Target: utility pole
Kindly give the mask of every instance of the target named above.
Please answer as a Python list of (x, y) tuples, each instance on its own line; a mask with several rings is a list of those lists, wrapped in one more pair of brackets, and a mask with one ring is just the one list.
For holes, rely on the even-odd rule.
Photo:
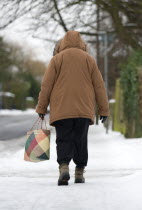
[[(108, 96), (108, 51), (107, 53), (108, 45), (108, 36), (107, 31), (104, 35), (104, 44), (105, 48), (104, 61), (104, 75), (106, 90)], [(106, 133), (108, 133), (109, 121), (108, 122), (109, 118), (107, 118), (106, 125)]]
[(3, 104), (2, 99), (2, 82), (0, 82), (0, 93), (1, 91), (0, 98), (0, 109), (2, 109), (2, 102)]
[[(96, 56), (97, 60), (97, 64), (99, 67), (100, 59), (100, 47), (99, 34), (98, 33), (100, 29), (100, 20), (99, 22), (100, 16), (100, 9), (98, 4), (97, 7), (97, 28), (96, 43), (96, 49), (97, 55)], [(96, 123), (98, 126), (99, 122), (98, 107), (95, 108), (97, 108), (96, 113)]]
[[(96, 34), (96, 36), (99, 36), (97, 37), (101, 36), (103, 40), (104, 44), (104, 75), (105, 85), (107, 94), (108, 96), (108, 35), (107, 31), (98, 31)], [(108, 133), (108, 129), (109, 125), (108, 119), (107, 118), (106, 125), (106, 133)], [(98, 122), (95, 123), (98, 124)], [(98, 119), (97, 117), (96, 119)]]
[(108, 38), (107, 31), (104, 35), (104, 45), (105, 49), (104, 54), (104, 76), (106, 88), (107, 93), (108, 95), (108, 56), (107, 52), (108, 44)]

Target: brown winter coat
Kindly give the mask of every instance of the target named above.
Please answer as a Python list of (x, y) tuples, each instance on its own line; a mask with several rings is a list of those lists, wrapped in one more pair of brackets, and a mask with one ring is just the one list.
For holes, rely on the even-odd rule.
[(57, 120), (69, 118), (75, 118), (80, 117), (91, 118), (90, 125), (93, 125), (95, 116), (96, 104), (97, 103), (99, 110), (99, 115), (105, 116), (109, 116), (109, 107), (108, 100), (104, 83), (102, 76), (93, 57), (89, 55), (86, 51), (87, 51), (85, 42), (81, 38), (80, 33), (76, 31), (68, 31), (58, 45), (57, 51), (50, 61), (46, 70), (41, 84), (41, 88), (38, 99), (38, 103), (36, 107), (36, 113), (47, 113), (47, 108), (50, 103), (50, 120), (49, 125), (54, 126), (53, 122)]

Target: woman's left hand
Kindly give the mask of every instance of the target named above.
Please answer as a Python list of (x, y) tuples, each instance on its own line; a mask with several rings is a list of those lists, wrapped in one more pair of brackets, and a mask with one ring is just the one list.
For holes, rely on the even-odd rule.
[(38, 114), (41, 119), (44, 120), (44, 118), (45, 114), (42, 114), (40, 113)]
[(108, 116), (100, 116), (100, 120), (103, 120), (101, 121), (103, 124), (106, 120)]

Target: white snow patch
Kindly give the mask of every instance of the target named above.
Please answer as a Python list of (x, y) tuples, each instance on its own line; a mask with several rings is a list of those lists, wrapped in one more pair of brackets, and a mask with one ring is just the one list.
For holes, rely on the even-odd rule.
[(16, 109), (8, 110), (10, 109), (0, 109), (0, 115), (19, 115), (32, 114), (32, 116), (35, 112), (36, 114), (35, 109), (29, 108), (24, 111)]
[(15, 94), (14, 94), (10, 92), (8, 92), (0, 91), (0, 96), (15, 97)]
[(111, 99), (110, 98), (109, 103), (115, 103), (117, 101), (115, 99)]

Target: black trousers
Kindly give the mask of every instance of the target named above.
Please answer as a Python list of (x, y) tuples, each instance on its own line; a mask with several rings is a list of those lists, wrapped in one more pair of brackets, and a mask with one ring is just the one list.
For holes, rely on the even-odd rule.
[(73, 161), (76, 165), (78, 167), (82, 167), (87, 166), (88, 158), (88, 131), (90, 119), (86, 118), (67, 118), (69, 119), (64, 119), (54, 122), (55, 126), (56, 134), (56, 143), (57, 157), (57, 161), (60, 165), (62, 163), (66, 163), (69, 165), (70, 162), (73, 158)]

